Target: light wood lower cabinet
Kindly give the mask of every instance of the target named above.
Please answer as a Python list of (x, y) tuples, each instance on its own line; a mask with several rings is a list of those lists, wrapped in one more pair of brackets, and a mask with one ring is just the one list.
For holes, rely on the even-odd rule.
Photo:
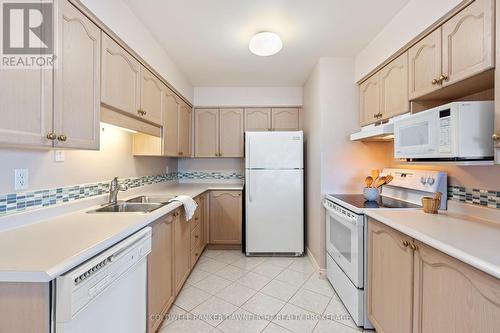
[(203, 233), (202, 240), (203, 247), (204, 249), (209, 242), (210, 238), (209, 239), (210, 219), (210, 196), (209, 192), (204, 192), (206, 193), (202, 194), (200, 199), (201, 203), (201, 208), (200, 215), (201, 213), (202, 233)]
[(242, 238), (242, 191), (212, 191), (210, 197), (210, 244), (231, 245), (240, 245)]
[(190, 258), (191, 252), (190, 239), (191, 237), (190, 222), (186, 221), (184, 215), (180, 213), (180, 209), (173, 213), (175, 218), (174, 225), (174, 251), (175, 293), (179, 293), (190, 272)]
[(418, 249), (415, 253), (415, 286), (414, 333), (440, 332), (461, 333), (483, 333), (498, 332), (500, 325), (500, 280), (499, 280), (426, 245), (416, 242)]
[(46, 333), (52, 332), (51, 330), (50, 287), (49, 283), (28, 283), (6, 282), (0, 282), (0, 332), (31, 333), (35, 332)]
[(379, 333), (412, 333), (413, 299), (413, 252), (404, 242), (409, 242), (409, 237), (370, 219), (368, 233), (368, 317)]
[(161, 324), (166, 313), (173, 302), (175, 297), (174, 274), (174, 223), (176, 219), (174, 213), (154, 223), (152, 227), (152, 249), (148, 257), (148, 332), (155, 332)]
[(500, 280), (478, 270), (435, 249), (413, 239), (373, 219), (369, 219), (368, 234), (369, 239), (368, 246), (368, 314), (377, 331), (383, 333), (403, 333), (407, 332), (418, 333), (487, 333), (496, 332), (500, 326)]

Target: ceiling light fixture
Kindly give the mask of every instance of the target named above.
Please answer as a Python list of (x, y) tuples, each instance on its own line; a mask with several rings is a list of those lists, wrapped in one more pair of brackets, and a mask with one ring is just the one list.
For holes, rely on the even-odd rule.
[(270, 32), (260, 32), (253, 36), (249, 43), (249, 50), (254, 54), (260, 56), (271, 56), (277, 53), (282, 49), (283, 45), (281, 38), (277, 34)]

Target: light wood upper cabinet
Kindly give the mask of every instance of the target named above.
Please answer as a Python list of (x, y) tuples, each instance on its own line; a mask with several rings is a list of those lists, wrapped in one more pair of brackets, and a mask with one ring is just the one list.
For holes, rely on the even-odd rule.
[(235, 245), (240, 245), (242, 237), (242, 200), (241, 191), (212, 191), (210, 198), (210, 244)]
[(164, 112), (163, 135), (163, 148), (165, 156), (178, 156), (179, 150), (179, 144), (178, 140), (179, 130), (178, 131), (179, 123), (180, 99), (168, 88), (164, 97)]
[(500, 326), (500, 280), (488, 275), (422, 243), (416, 242), (418, 249), (415, 253), (415, 304), (414, 333), (437, 332), (470, 333), (468, 332), (483, 333), (496, 332)]
[(194, 111), (195, 117), (195, 157), (217, 157), (219, 153), (219, 109), (197, 109)]
[(414, 256), (413, 252), (405, 242), (412, 241), (408, 237), (370, 218), (368, 232), (368, 317), (379, 333), (412, 333), (413, 293), (413, 272)]
[(271, 123), (272, 125), (271, 108), (246, 108), (245, 111), (245, 131), (268, 131), (272, 129)]
[(166, 87), (159, 79), (148, 70), (142, 66), (141, 71), (141, 106), (139, 110), (137, 110), (137, 115), (142, 118), (153, 123), (162, 126), (162, 120), (163, 102), (165, 97)]
[(442, 62), (442, 43), (441, 28), (438, 28), (409, 49), (409, 95), (410, 99), (415, 99), (434, 91), (440, 88), (438, 80), (441, 74)]
[(174, 252), (175, 292), (176, 296), (179, 293), (190, 272), (190, 257), (191, 253), (190, 244), (190, 239), (191, 235), (189, 222), (185, 220), (184, 214), (180, 214), (179, 210), (173, 213), (175, 218), (174, 223)]
[(361, 126), (363, 126), (374, 122), (378, 120), (380, 113), (380, 83), (379, 81), (380, 73), (377, 72), (371, 77), (362, 83), (359, 88), (360, 108), (360, 122)]
[(54, 143), (55, 147), (90, 149), (99, 149), (100, 117), (100, 86), (101, 30), (71, 4), (66, 1), (59, 1), (59, 39), (57, 55), (60, 62), (55, 71), (55, 90), (54, 133), (58, 136)]
[(442, 28), (443, 42), (443, 75), (449, 78), (442, 82), (444, 85), (449, 85), (457, 82), (494, 67), (494, 7), (493, 0), (476, 0), (444, 24)]
[(137, 111), (140, 107), (141, 64), (125, 50), (106, 34), (102, 32), (102, 47), (101, 102), (111, 108), (137, 116)]
[(380, 107), (382, 115), (382, 119), (387, 119), (410, 111), (410, 106), (408, 96), (408, 53), (404, 53), (383, 68), (380, 72)]
[(179, 110), (179, 121), (178, 134), (179, 150), (178, 155), (184, 157), (190, 157), (192, 154), (191, 146), (192, 128), (192, 108), (184, 102), (182, 100)]
[(38, 147), (51, 147), (53, 142), (45, 136), (53, 132), (53, 87), (52, 70), (48, 69), (39, 70), (29, 69), (2, 69), (0, 77), (0, 112), (2, 119), (0, 123), (0, 144), (5, 145), (33, 146)]
[(273, 130), (278, 131), (295, 131), (299, 130), (299, 108), (272, 108), (272, 126)]
[(221, 109), (219, 115), (220, 119), (219, 124), (219, 153), (220, 157), (244, 157), (244, 109)]
[(175, 295), (174, 280), (174, 225), (175, 217), (171, 214), (162, 220), (156, 222), (152, 227), (152, 249), (148, 257), (148, 332), (155, 332), (160, 325), (164, 316), (173, 302)]

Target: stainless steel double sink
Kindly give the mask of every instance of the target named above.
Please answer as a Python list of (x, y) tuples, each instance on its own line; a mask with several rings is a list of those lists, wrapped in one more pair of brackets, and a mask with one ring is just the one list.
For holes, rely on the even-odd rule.
[(134, 198), (121, 202), (114, 204), (109, 204), (95, 210), (90, 211), (87, 213), (149, 213), (162, 207), (168, 204), (171, 199), (175, 198), (175, 196), (139, 196)]

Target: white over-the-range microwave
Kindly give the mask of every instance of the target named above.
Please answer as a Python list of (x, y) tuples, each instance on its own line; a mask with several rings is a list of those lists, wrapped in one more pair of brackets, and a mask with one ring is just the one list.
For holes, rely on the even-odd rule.
[(394, 125), (394, 153), (396, 159), (417, 160), (457, 160), (492, 160), (494, 156), (494, 144), (491, 138), (494, 131), (494, 101), (475, 101), (473, 102), (454, 102), (417, 113), (397, 121)]

